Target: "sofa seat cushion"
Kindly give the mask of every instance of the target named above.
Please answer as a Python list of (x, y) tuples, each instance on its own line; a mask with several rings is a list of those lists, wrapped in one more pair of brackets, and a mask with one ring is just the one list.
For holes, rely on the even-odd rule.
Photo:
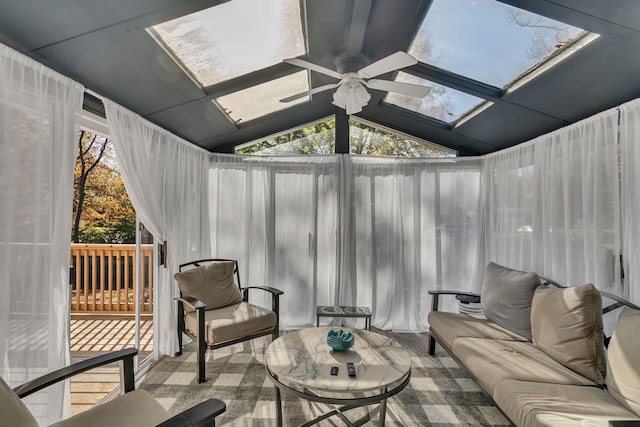
[(428, 320), (431, 330), (451, 349), (456, 338), (465, 337), (484, 338), (502, 340), (527, 341), (526, 338), (512, 332), (487, 319), (476, 318), (457, 313), (432, 311), (428, 315)]
[(489, 393), (494, 394), (495, 383), (507, 379), (513, 379), (527, 381), (534, 381), (550, 383), (595, 386), (595, 382), (580, 375), (556, 361), (530, 343), (500, 340), (493, 340), (478, 338), (458, 338), (454, 341), (453, 352), (483, 385)]
[(150, 427), (155, 426), (165, 421), (170, 418), (168, 412), (145, 390), (136, 390), (123, 395), (117, 397), (117, 398), (95, 406), (88, 410), (54, 424), (55, 427), (80, 427), (123, 426)]
[(511, 380), (503, 380), (496, 384), (493, 397), (495, 401), (503, 411), (516, 425), (525, 427), (542, 426), (591, 426), (608, 427), (608, 420), (640, 420), (637, 416), (618, 403), (609, 393), (598, 387), (589, 387), (570, 385)]
[[(212, 345), (238, 338), (250, 335), (260, 330), (269, 330), (274, 328), (276, 324), (276, 315), (273, 311), (245, 302), (244, 302), (213, 310), (205, 310), (205, 340), (208, 345)], [(185, 315), (185, 324), (186, 328), (192, 331), (197, 331), (197, 320), (196, 311)]]

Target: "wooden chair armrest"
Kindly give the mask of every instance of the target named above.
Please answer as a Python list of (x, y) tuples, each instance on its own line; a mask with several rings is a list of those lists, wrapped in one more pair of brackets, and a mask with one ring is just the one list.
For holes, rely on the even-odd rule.
[(182, 297), (178, 297), (174, 300), (185, 303), (194, 309), (206, 309), (206, 304), (196, 298), (188, 296), (184, 296)]
[(157, 426), (158, 427), (182, 427), (187, 426), (191, 427), (210, 426), (215, 425), (215, 417), (225, 412), (226, 410), (226, 404), (221, 400), (213, 398), (204, 401), (176, 415)]
[(125, 393), (135, 390), (133, 363), (133, 359), (138, 353), (138, 349), (134, 348), (129, 348), (122, 350), (113, 352), (78, 362), (63, 368), (58, 369), (40, 377), (36, 378), (13, 389), (16, 394), (21, 398), (23, 398), (49, 386), (78, 374), (94, 368), (118, 361), (122, 362), (122, 377), (121, 390)]

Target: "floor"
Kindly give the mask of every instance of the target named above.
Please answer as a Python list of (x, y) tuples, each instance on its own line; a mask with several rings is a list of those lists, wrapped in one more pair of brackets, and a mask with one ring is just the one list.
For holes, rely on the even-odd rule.
[[(135, 346), (135, 325), (133, 319), (82, 316), (71, 320), (71, 354), (72, 362), (76, 362), (108, 352)], [(119, 385), (119, 366), (115, 364), (100, 367), (73, 377), (71, 383), (71, 394), (72, 414), (79, 413), (97, 404)], [(143, 320), (141, 327), (141, 343), (140, 353), (143, 358), (153, 351), (153, 324), (151, 320)], [(405, 334), (397, 334), (394, 338), (401, 344), (410, 349), (424, 351), (426, 352), (426, 344), (421, 340), (407, 339)]]
[[(177, 414), (207, 398), (214, 397), (224, 400), (227, 410), (216, 419), (216, 425), (228, 427), (272, 427), (276, 425), (275, 389), (268, 377), (264, 365), (264, 352), (271, 341), (270, 337), (262, 337), (254, 340), (226, 347), (207, 353), (206, 370), (207, 381), (199, 385), (196, 380), (196, 347), (193, 342), (186, 345), (181, 356), (162, 359), (148, 371), (139, 387), (146, 390), (172, 415)], [(385, 427), (413, 427), (457, 425), (468, 426), (510, 426), (508, 421), (463, 368), (441, 348), (437, 346), (435, 357), (429, 356), (427, 350), (428, 334), (394, 333), (371, 328), (376, 332), (386, 335), (402, 345), (411, 357), (412, 371), (410, 384), (401, 392), (389, 399)], [(282, 408), (285, 426), (300, 425), (328, 410), (328, 406), (298, 398), (284, 392)], [(369, 412), (371, 420), (366, 425), (377, 425), (379, 420), (379, 406), (373, 405), (365, 409), (361, 408), (347, 413), (352, 422)], [(318, 423), (323, 427), (334, 427), (346, 424), (333, 417)]]
[[(108, 352), (135, 346), (135, 321), (129, 318), (115, 318), (82, 316), (71, 320), (71, 358), (73, 363)], [(119, 365), (114, 364), (100, 367), (73, 377), (71, 383), (71, 395), (72, 415), (81, 412), (95, 405), (115, 389), (120, 384)], [(140, 356), (144, 358), (153, 351), (153, 324), (151, 320), (141, 320), (141, 337)]]

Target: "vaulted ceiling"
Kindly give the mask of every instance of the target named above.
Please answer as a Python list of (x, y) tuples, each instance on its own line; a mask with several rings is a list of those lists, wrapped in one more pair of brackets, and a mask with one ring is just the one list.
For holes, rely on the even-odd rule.
[[(388, 80), (408, 78), (433, 87), (432, 95), (441, 99), (425, 99), (425, 111), (415, 110), (386, 97), (385, 91), (369, 90), (372, 99), (357, 116), (458, 151), (460, 155), (481, 155), (512, 146), (640, 96), (640, 3), (636, 0), (432, 0), (294, 0), (294, 20), (302, 35), (297, 57), (335, 71), (344, 55), (362, 58), (365, 65), (402, 50), (420, 57), (420, 47), (428, 46), (416, 65), (377, 77)], [(302, 98), (298, 104), (282, 104), (276, 112), (240, 121), (226, 105), (226, 96), (303, 70), (278, 58), (275, 62), (205, 85), (190, 70), (186, 59), (175, 56), (171, 42), (158, 37), (168, 28), (160, 24), (210, 8), (215, 16), (229, 2), (208, 0), (0, 0), (0, 41), (78, 81), (96, 93), (109, 98), (191, 142), (210, 151), (232, 152), (235, 146), (336, 114), (340, 109), (332, 104), (333, 89)], [(539, 62), (507, 82), (491, 78), (508, 68), (509, 49), (523, 50), (515, 45), (516, 33), (500, 33), (492, 4), (515, 11), (506, 13), (515, 23), (522, 16), (544, 17), (582, 32), (572, 40), (558, 40), (550, 62)], [(209, 26), (218, 34), (233, 33), (235, 41), (249, 40), (253, 48), (244, 50), (248, 43), (239, 43), (230, 60), (221, 55), (221, 66), (256, 58), (271, 31), (262, 30), (250, 13), (264, 0), (231, 0), (244, 3), (243, 14)], [(313, 88), (336, 82), (335, 78), (313, 71), (304, 73), (303, 80)], [(517, 23), (522, 30), (542, 29), (548, 23), (531, 19)], [(99, 99), (87, 94), (84, 108), (100, 114), (102, 107)], [(261, 95), (254, 93), (239, 99), (246, 105), (249, 99), (259, 105)], [(197, 63), (204, 52), (193, 46), (190, 57)], [(456, 104), (468, 94), (471, 103)], [(495, 30), (497, 44), (487, 42)], [(270, 28), (282, 29), (283, 18)], [(273, 14), (261, 12), (266, 22)], [(176, 47), (185, 40), (176, 37)], [(453, 69), (459, 63), (467, 64), (463, 68)], [(459, 9), (443, 10), (455, 4)]]

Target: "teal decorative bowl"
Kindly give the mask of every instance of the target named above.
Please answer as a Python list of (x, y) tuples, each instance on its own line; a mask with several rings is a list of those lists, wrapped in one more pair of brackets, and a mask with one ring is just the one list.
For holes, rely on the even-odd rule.
[(352, 347), (354, 342), (355, 336), (350, 332), (345, 333), (343, 330), (329, 330), (327, 337), (327, 343), (334, 351), (338, 351), (342, 352), (347, 350)]

